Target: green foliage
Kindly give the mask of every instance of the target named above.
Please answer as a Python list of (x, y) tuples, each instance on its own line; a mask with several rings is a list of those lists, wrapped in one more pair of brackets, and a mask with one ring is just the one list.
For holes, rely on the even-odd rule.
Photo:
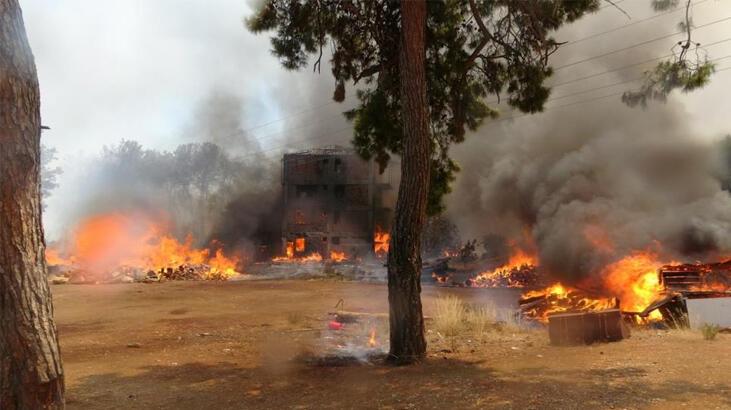
[[(711, 76), (715, 70), (715, 65), (708, 61), (705, 51), (700, 47), (700, 43), (695, 43), (692, 39), (692, 33), (693, 25), (690, 10), (692, 0), (684, 0), (685, 15), (683, 20), (679, 23), (679, 29), (685, 32), (686, 38), (673, 46), (674, 56), (669, 60), (661, 61), (653, 70), (646, 72), (643, 83), (638, 90), (624, 92), (621, 99), (625, 104), (631, 107), (639, 105), (645, 109), (649, 101), (654, 100), (665, 102), (672, 91), (678, 89), (686, 93), (701, 88), (709, 83)], [(651, 4), (656, 12), (671, 10), (679, 6), (680, 0), (653, 0)]]
[(460, 242), (459, 231), (456, 225), (448, 218), (444, 215), (437, 215), (429, 217), (422, 233), (422, 253), (428, 257), (443, 256), (442, 252), (445, 250), (457, 250), (460, 246)]
[[(525, 112), (540, 112), (551, 91), (543, 83), (551, 74), (548, 58), (560, 45), (549, 35), (564, 24), (598, 8), (600, 0), (444, 0), (428, 2), (426, 65), (432, 147), (432, 180), (429, 201), (429, 213), (439, 212), (443, 209), (442, 200), (460, 167), (449, 158), (449, 145), (462, 142), (467, 131), (474, 131), (486, 120), (499, 114), (486, 104), (486, 96), (506, 94), (509, 105)], [(383, 171), (393, 154), (400, 154), (403, 147), (399, 77), (400, 13), (399, 2), (388, 0), (268, 0), (254, 16), (247, 20), (248, 29), (257, 33), (273, 30), (272, 51), (286, 69), (303, 69), (314, 55), (314, 69), (319, 69), (324, 47), (331, 51), (331, 67), (336, 85), (334, 100), (343, 102), (348, 84), (358, 85), (358, 107), (344, 114), (354, 123), (353, 145), (362, 157), (375, 159)]]
[(685, 61), (663, 61), (656, 66), (653, 70), (645, 73), (645, 81), (639, 90), (625, 92), (622, 96), (622, 101), (626, 104), (633, 107), (639, 105), (645, 108), (650, 100), (666, 101), (669, 94), (674, 90), (679, 89), (683, 92), (689, 92), (704, 86), (709, 82), (712, 74), (715, 70), (714, 64), (706, 61), (696, 67), (691, 67), (689, 63)]

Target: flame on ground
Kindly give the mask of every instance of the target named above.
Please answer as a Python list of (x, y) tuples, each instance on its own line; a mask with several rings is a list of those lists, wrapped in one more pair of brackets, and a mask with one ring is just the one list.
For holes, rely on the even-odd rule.
[(213, 253), (208, 249), (198, 249), (193, 246), (193, 239), (190, 234), (182, 243), (169, 234), (162, 224), (156, 222), (148, 216), (140, 214), (113, 213), (94, 216), (84, 220), (73, 230), (68, 241), (63, 244), (64, 254), (70, 255), (64, 258), (60, 249), (52, 247), (47, 249), (46, 256), (48, 264), (74, 265), (94, 275), (100, 275), (122, 266), (130, 266), (157, 271), (186, 264), (203, 264), (209, 267), (207, 277), (225, 278), (237, 275), (236, 266), (240, 263), (237, 257), (227, 257), (220, 248)]
[(376, 347), (377, 345), (376, 334), (376, 330), (375, 328), (371, 328), (369, 335), (368, 346), (371, 347)]
[(318, 252), (314, 252), (309, 255), (301, 257), (294, 257), (286, 256), (276, 257), (271, 260), (274, 262), (285, 262), (300, 263), (315, 262), (319, 262), (323, 260), (323, 258)]

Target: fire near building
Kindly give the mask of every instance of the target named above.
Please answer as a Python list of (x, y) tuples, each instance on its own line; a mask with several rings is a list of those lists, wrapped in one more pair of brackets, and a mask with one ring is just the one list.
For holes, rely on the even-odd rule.
[(332, 259), (349, 258), (360, 258), (377, 253), (384, 248), (383, 237), (388, 230), (392, 216), (392, 205), (395, 201), (395, 191), (390, 168), (379, 174), (378, 166), (372, 161), (366, 161), (357, 156), (354, 150), (340, 147), (326, 147), (283, 155), (282, 164), (283, 204), (282, 233), (282, 248), (286, 253), (286, 258), (306, 258), (315, 255)]

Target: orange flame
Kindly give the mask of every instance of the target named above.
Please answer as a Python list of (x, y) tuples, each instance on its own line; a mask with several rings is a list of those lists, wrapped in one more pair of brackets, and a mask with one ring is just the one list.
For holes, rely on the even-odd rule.
[(375, 328), (371, 328), (369, 337), (368, 346), (371, 347), (376, 347), (377, 345), (376, 334), (376, 330)]
[(635, 252), (608, 266), (602, 272), (605, 287), (620, 299), (622, 309), (626, 311), (642, 311), (655, 300), (663, 289), (659, 281), (658, 268), (663, 265), (656, 254), (651, 252)]
[(280, 257), (276, 257), (271, 260), (274, 262), (292, 262), (296, 263), (317, 262), (322, 261), (322, 257), (319, 253), (315, 252), (311, 254), (303, 257), (292, 257), (286, 256)]
[(330, 258), (331, 260), (336, 262), (340, 262), (344, 261), (348, 259), (345, 252), (339, 252), (334, 250), (330, 252)]
[(296, 252), (300, 253), (305, 251), (305, 238), (296, 238), (295, 240), (294, 247)]
[(236, 266), (239, 262), (238, 258), (225, 256), (219, 248), (212, 257), (209, 249), (197, 249), (192, 246), (193, 239), (190, 235), (181, 243), (167, 233), (163, 226), (145, 215), (113, 213), (91, 217), (81, 222), (72, 233), (70, 241), (66, 247), (72, 256), (66, 259), (60, 258), (57, 249), (49, 248), (46, 254), (48, 263), (70, 262), (90, 273), (99, 275), (121, 266), (133, 266), (157, 271), (161, 269), (176, 267), (185, 264), (204, 264), (209, 266), (208, 277), (230, 277), (236, 275)]
[(374, 251), (376, 255), (380, 257), (385, 255), (389, 252), (390, 233), (383, 231), (380, 226), (376, 226), (376, 229), (374, 233)]
[(529, 317), (544, 322), (548, 322), (548, 317), (552, 314), (566, 312), (582, 312), (595, 311), (609, 309), (616, 307), (617, 300), (613, 298), (592, 298), (583, 296), (580, 291), (566, 287), (560, 283), (556, 283), (546, 288), (547, 289), (525, 292), (522, 299), (526, 300), (537, 297), (544, 297), (548, 305), (540, 308), (533, 308), (523, 312)]
[(60, 253), (58, 249), (53, 248), (49, 246), (45, 251), (45, 255), (46, 261), (48, 265), (70, 265), (74, 262), (72, 259), (68, 259), (60, 256)]
[(537, 265), (537, 257), (517, 247), (514, 252), (510, 257), (507, 263), (491, 271), (485, 271), (476, 276), (473, 281), (474, 286), (497, 287), (505, 286), (508, 287), (524, 287), (523, 283), (518, 280), (513, 274), (515, 270), (527, 267), (532, 267)]

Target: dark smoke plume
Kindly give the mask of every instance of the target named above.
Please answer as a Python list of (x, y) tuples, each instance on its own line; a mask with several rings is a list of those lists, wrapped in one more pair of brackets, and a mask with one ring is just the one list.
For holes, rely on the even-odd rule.
[[(597, 273), (606, 265), (637, 250), (651, 250), (670, 260), (694, 261), (716, 258), (731, 249), (731, 198), (717, 178), (720, 172), (712, 136), (699, 135), (679, 99), (671, 98), (667, 104), (656, 104), (646, 110), (632, 109), (621, 104), (619, 96), (562, 108), (550, 107), (607, 94), (605, 90), (547, 104), (549, 111), (544, 114), (487, 124), (454, 152), (463, 170), (455, 190), (449, 198), (448, 211), (467, 238), (495, 234), (521, 243), (526, 231), (537, 247), (542, 267), (558, 279), (574, 282)], [(605, 71), (668, 52), (665, 43), (652, 50), (633, 50), (610, 59), (599, 59), (581, 67), (581, 71), (561, 72), (555, 82), (571, 80), (572, 76)], [(637, 70), (620, 71), (593, 81), (579, 83), (570, 91), (566, 87), (555, 90), (555, 95), (630, 79), (639, 75)], [(598, 54), (603, 50), (583, 46), (570, 49), (555, 62), (556, 66)], [(629, 32), (613, 44), (631, 44), (647, 36)], [(667, 30), (666, 25), (645, 27), (650, 34)], [(608, 28), (595, 26), (586, 32), (570, 34), (578, 37)]]

